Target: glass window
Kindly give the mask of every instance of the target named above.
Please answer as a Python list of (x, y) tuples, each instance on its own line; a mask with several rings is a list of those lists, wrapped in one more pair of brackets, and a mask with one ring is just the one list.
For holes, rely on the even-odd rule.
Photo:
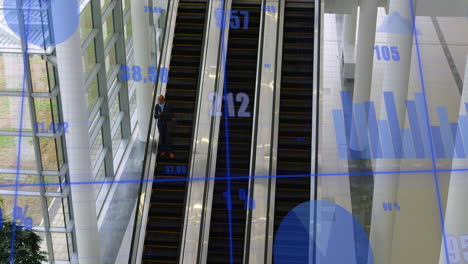
[(94, 106), (96, 103), (99, 97), (99, 93), (97, 81), (97, 77), (95, 77), (92, 81), (86, 92), (87, 104), (87, 108), (89, 113), (93, 110)]
[(45, 233), (43, 232), (36, 232), (37, 235), (41, 237), (42, 241), (40, 244), (40, 250), (46, 252), (48, 252), (47, 244), (46, 239)]
[(136, 92), (134, 92), (130, 100), (130, 116), (134, 116), (133, 115), (136, 110)]
[[(18, 175), (18, 180), (20, 185), (18, 188), (19, 191), (34, 191), (39, 192), (39, 185), (27, 186), (22, 186), (22, 184), (38, 184), (39, 182), (39, 177), (36, 175), (20, 175), (22, 174)], [(8, 187), (3, 187), (0, 189), (5, 190), (15, 190), (16, 180), (16, 174), (0, 174), (0, 184), (3, 185), (11, 185)]]
[[(0, 136), (0, 157), (2, 168), (12, 168), (16, 169), (17, 164), (19, 137), (15, 136)], [(31, 137), (22, 137), (21, 143), (20, 168), (23, 169), (31, 169), (36, 170), (36, 159), (35, 157), (33, 141)]]
[[(104, 181), (105, 177), (105, 167), (104, 163), (102, 163), (100, 168), (94, 180), (95, 182), (99, 182)], [(95, 183), (97, 184), (93, 184), (95, 192), (96, 198), (98, 197), (99, 193), (100, 190), (103, 184), (99, 184)]]
[(128, 19), (127, 19), (124, 25), (124, 33), (125, 43), (128, 43), (130, 39), (131, 39), (133, 35), (132, 30), (132, 23), (130, 18)]
[(110, 0), (100, 0), (101, 6), (101, 10), (104, 11), (106, 6), (112, 1)]
[(109, 116), (111, 124), (113, 124), (117, 118), (118, 114), (120, 111), (119, 96), (117, 96), (110, 105), (110, 111)]
[(83, 10), (80, 16), (80, 25), (79, 25), (81, 40), (84, 41), (88, 35), (89, 35), (93, 28), (93, 22), (92, 15), (91, 2), (89, 2)]
[(23, 85), (24, 62), (21, 54), (2, 54), (0, 57), (0, 90), (15, 91), (22, 91)]
[[(40, 123), (44, 123), (45, 130), (49, 130), (48, 129), (53, 121), (54, 122), (53, 118), (52, 117), (52, 109), (51, 100), (48, 98), (34, 98), (34, 104), (35, 106), (37, 123), (39, 124), (39, 133), (44, 132), (49, 132), (47, 131), (41, 131), (44, 129), (41, 129), (42, 124)], [(59, 120), (55, 120), (56, 123)]]
[(120, 144), (122, 140), (121, 125), (119, 125), (119, 127), (116, 132), (112, 139), (112, 146), (113, 156), (115, 157), (119, 149)]
[(59, 165), (57, 160), (56, 143), (54, 138), (41, 138), (39, 139), (40, 143), (40, 149), (41, 153), (42, 165), (44, 170), (53, 170), (57, 171), (59, 169)]
[(55, 260), (62, 261), (67, 261), (69, 260), (69, 256), (67, 238), (67, 234), (65, 233), (51, 233), (53, 248)]
[(109, 14), (103, 24), (102, 31), (103, 29), (103, 33), (104, 47), (112, 37), (114, 33), (114, 28), (113, 11), (110, 15)]
[(122, 0), (122, 7), (124, 8), (122, 8), (124, 12), (124, 15), (127, 11), (128, 9), (129, 11), (130, 5), (130, 0)]
[[(43, 227), (44, 225), (42, 213), (42, 206), (41, 198), (37, 196), (17, 196), (17, 202), (16, 206), (20, 207), (23, 209), (27, 207), (28, 208), (27, 212), (26, 217), (31, 217), (33, 221), (33, 227), (39, 227), (37, 226)], [(3, 195), (2, 198), (4, 199), (2, 208), (3, 214), (4, 219), (13, 219), (12, 214), (15, 203), (15, 195)]]
[(55, 122), (59, 122), (60, 121), (59, 112), (58, 99), (59, 98), (55, 97), (50, 100), (51, 104), (52, 115), (53, 119)]
[(32, 77), (33, 91), (36, 92), (48, 92), (49, 90), (48, 75), (48, 69), (47, 64), (40, 56), (36, 55), (30, 57), (31, 79)]
[(44, 176), (44, 183), (48, 185), (45, 186), (46, 189), (46, 192), (56, 193), (60, 193), (62, 190), (62, 186), (57, 184), (63, 182), (63, 177), (53, 176)]
[[(20, 127), (21, 115), (21, 107), (22, 99), (21, 97), (5, 96), (0, 96), (0, 130), (18, 131)], [(31, 124), (29, 108), (29, 98), (25, 97), (24, 99), (23, 118), (23, 130), (27, 131), (31, 131)]]
[(99, 157), (103, 149), (103, 144), (102, 133), (102, 129), (98, 134), (98, 135), (92, 144), (91, 149), (91, 156), (92, 168), (94, 168)]
[(49, 79), (49, 85), (51, 91), (56, 85), (55, 74), (56, 76), (55, 65), (54, 67), (52, 63), (47, 62), (48, 75)]
[(49, 215), (50, 223), (51, 227), (62, 228), (66, 227), (65, 222), (66, 214), (64, 214), (64, 208), (63, 201), (67, 201), (66, 200), (59, 198), (55, 198), (49, 201), (48, 205), (49, 211)]
[(57, 154), (57, 158), (59, 169), (60, 170), (64, 164), (64, 149), (63, 142), (65, 141), (65, 137), (64, 136), (60, 136), (62, 137), (57, 138), (56, 143)]
[(94, 41), (93, 39), (88, 47), (83, 57), (82, 56), (83, 64), (83, 78), (86, 80), (93, 69), (96, 63), (96, 58)]
[[(67, 227), (71, 219), (70, 212), (70, 202), (68, 198), (66, 197), (64, 198), (62, 198), (62, 203), (64, 216), (65, 224)], [(68, 242), (71, 244), (73, 243)]]
[(112, 72), (112, 71), (115, 67), (116, 63), (115, 50), (115, 45), (114, 45), (105, 59), (106, 71), (107, 78), (109, 78), (109, 76)]
[[(127, 64), (129, 68), (129, 70), (130, 68), (131, 70), (134, 65), (134, 60), (133, 53), (130, 58), (129, 60), (128, 58)], [(127, 86), (129, 90), (131, 90), (133, 85), (134, 85), (133, 76), (130, 76), (133, 78), (129, 78), (127, 82)]]
[(96, 114), (91, 122), (90, 126), (91, 128), (96, 125), (99, 120), (101, 116), (101, 112), (100, 108), (97, 114)]

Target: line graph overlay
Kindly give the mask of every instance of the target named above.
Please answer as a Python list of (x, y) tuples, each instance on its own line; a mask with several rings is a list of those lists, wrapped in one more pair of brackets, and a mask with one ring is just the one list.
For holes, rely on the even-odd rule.
[[(351, 172), (329, 173), (310, 174), (288, 175), (273, 175), (251, 176), (234, 176), (230, 178), (231, 180), (254, 179), (281, 178), (310, 177), (322, 177), (343, 176), (366, 175), (378, 174), (379, 175), (391, 175), (396, 173), (403, 174), (412, 174), (433, 173), (434, 171), (438, 173), (461, 172), (468, 172), (468, 167), (463, 169), (439, 169), (435, 170), (431, 169), (421, 170), (388, 171), (376, 171), (372, 172), (366, 171)], [(198, 177), (200, 178), (184, 179), (168, 179), (146, 180), (140, 180), (94, 181), (90, 181), (62, 183), (46, 183), (42, 184), (38, 183), (12, 184), (0, 184), (0, 188), (23, 187), (50, 186), (56, 186), (79, 185), (94, 184), (98, 185), (103, 184), (126, 184), (146, 182), (169, 182), (192, 181), (226, 180), (229, 178), (226, 177)]]

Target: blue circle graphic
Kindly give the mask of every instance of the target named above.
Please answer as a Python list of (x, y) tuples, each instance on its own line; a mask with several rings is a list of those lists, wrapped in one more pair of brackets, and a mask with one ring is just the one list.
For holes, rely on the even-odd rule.
[[(314, 254), (308, 252), (315, 252), (315, 261), (311, 257), (312, 263), (323, 264), (335, 264), (339, 263), (354, 264), (373, 264), (373, 255), (367, 234), (359, 222), (347, 210), (336, 204), (326, 201), (308, 201), (297, 206), (288, 213), (281, 223), (277, 231), (274, 243), (274, 264), (305, 263), (309, 263), (309, 256)], [(313, 247), (309, 248), (309, 243), (314, 243)], [(315, 212), (315, 216), (311, 216), (310, 212)], [(315, 230), (315, 232), (310, 232), (310, 230)]]
[[(35, 0), (25, 1), (21, 7), (16, 6), (16, 1), (8, 0), (4, 0), (4, 17), (9, 27), (15, 35), (31, 44), (43, 47), (53, 46), (61, 43), (70, 38), (77, 29), (79, 24), (79, 6), (77, 0)], [(24, 32), (20, 26), (20, 21), (24, 21)]]

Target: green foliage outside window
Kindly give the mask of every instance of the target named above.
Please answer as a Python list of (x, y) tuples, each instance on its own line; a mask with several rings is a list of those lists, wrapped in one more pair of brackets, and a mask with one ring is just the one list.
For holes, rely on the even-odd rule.
[(3, 223), (3, 228), (0, 229), (0, 263), (9, 263), (10, 255), (11, 241), (13, 225), (15, 225), (15, 241), (14, 245), (15, 249), (14, 260), (14, 264), (39, 264), (47, 260), (46, 256), (46, 252), (40, 251), (40, 244), (43, 239), (32, 230), (27, 230), (22, 227), (11, 221), (7, 221)]

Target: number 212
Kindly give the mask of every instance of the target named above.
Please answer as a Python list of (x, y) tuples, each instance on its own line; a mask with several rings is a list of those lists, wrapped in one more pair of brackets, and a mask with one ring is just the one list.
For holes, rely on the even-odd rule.
[[(252, 113), (246, 111), (249, 104), (249, 96), (244, 93), (238, 93), (236, 96), (236, 102), (240, 102), (241, 104), (237, 113), (237, 117), (250, 117)], [(213, 102), (210, 112), (210, 116), (222, 116), (222, 112), (220, 111), (223, 97), (213, 92), (209, 93), (209, 100)], [(234, 102), (234, 97), (232, 93), (228, 93), (226, 99), (227, 99), (228, 113), (228, 117), (236, 117)]]

